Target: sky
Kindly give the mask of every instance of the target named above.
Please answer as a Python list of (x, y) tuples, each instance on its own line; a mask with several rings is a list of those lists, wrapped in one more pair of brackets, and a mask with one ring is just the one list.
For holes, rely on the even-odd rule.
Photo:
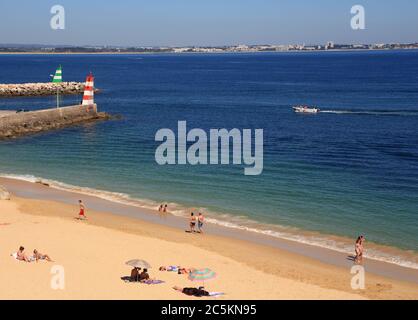
[[(328, 41), (339, 43), (365, 43), (418, 42), (418, 1), (412, 0), (117, 0), (0, 0), (0, 44), (10, 43), (29, 44), (74, 45), (149, 46), (209, 46), (243, 44), (323, 44)], [(352, 17), (351, 8), (355, 5), (361, 5), (365, 8), (366, 30), (352, 30), (350, 22)], [(65, 10), (65, 30), (53, 30), (50, 26), (50, 21), (53, 16), (50, 12), (52, 5), (62, 5)]]

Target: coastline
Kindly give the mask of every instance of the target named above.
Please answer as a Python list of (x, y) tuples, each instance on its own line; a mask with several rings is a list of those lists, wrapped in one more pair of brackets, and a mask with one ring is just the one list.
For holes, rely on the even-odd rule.
[[(223, 236), (232, 237), (286, 250), (295, 253), (321, 260), (323, 262), (342, 267), (351, 267), (349, 258), (353, 253), (353, 239), (326, 233), (321, 233), (269, 224), (264, 224), (256, 221), (244, 219), (223, 213), (210, 212), (203, 208), (193, 208), (205, 212), (205, 219), (211, 232)], [(4, 184), (17, 195), (23, 197), (34, 197), (38, 199), (60, 201), (73, 205), (79, 197), (89, 200), (89, 207), (96, 210), (117, 214), (124, 211), (123, 215), (132, 217), (181, 229), (187, 226), (190, 208), (174, 203), (169, 203), (170, 215), (163, 220), (159, 219), (156, 209), (159, 205), (155, 200), (133, 198), (126, 194), (70, 185), (58, 181), (27, 175), (0, 174), (0, 182)], [(401, 249), (391, 246), (378, 245), (368, 240), (365, 256), (369, 262), (370, 271), (385, 276), (418, 283), (418, 261), (416, 252)], [(40, 184), (48, 185), (48, 189)]]
[(279, 51), (244, 51), (236, 52), (232, 51), (218, 52), (134, 52), (136, 51), (130, 52), (42, 52), (38, 51), (30, 52), (0, 52), (0, 55), (67, 55), (142, 55), (165, 54), (171, 55), (192, 54), (242, 54), (277, 53), (319, 53), (324, 53), (328, 52), (332, 53), (339, 52), (379, 52), (402, 51), (409, 51), (418, 50), (418, 48), (401, 48), (397, 49), (340, 49), (318, 50), (301, 50)]
[[(224, 257), (250, 269), (246, 272), (261, 272), (260, 276), (272, 276), (279, 282), (284, 279), (306, 286), (313, 286), (333, 291), (334, 298), (354, 298), (358, 297), (376, 299), (418, 299), (418, 284), (411, 281), (417, 278), (418, 271), (372, 260), (366, 260), (366, 290), (354, 291), (350, 288), (350, 268), (353, 263), (346, 259), (346, 255), (328, 250), (282, 240), (272, 241), (269, 237), (242, 232), (226, 230), (218, 226), (208, 225), (206, 235), (192, 235), (184, 232), (186, 220), (172, 215), (160, 216), (153, 210), (139, 209), (93, 197), (56, 189), (33, 183), (1, 178), (0, 183), (10, 190), (13, 196), (12, 200), (23, 213), (50, 220), (59, 218), (67, 223), (72, 223), (78, 208), (72, 204), (81, 196), (89, 208), (88, 214), (90, 218), (86, 225), (98, 227), (137, 236), (145, 237), (154, 241), (164, 241), (182, 246), (191, 246), (197, 250), (204, 250), (216, 255), (215, 261)], [(253, 298), (282, 299), (297, 297), (274, 291), (272, 295), (254, 294)], [(304, 293), (298, 293), (300, 298), (322, 298), (317, 295), (316, 289), (311, 288)], [(226, 298), (251, 298), (243, 294)], [(169, 294), (159, 299), (174, 298)], [(174, 263), (167, 260), (167, 264)], [(228, 291), (234, 290), (228, 287)], [(16, 242), (15, 246), (21, 245)]]

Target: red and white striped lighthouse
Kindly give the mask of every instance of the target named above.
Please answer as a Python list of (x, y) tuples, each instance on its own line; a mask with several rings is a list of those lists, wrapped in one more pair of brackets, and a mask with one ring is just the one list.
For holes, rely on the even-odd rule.
[(91, 72), (87, 77), (86, 79), (83, 96), (82, 105), (93, 105), (94, 103), (94, 78)]

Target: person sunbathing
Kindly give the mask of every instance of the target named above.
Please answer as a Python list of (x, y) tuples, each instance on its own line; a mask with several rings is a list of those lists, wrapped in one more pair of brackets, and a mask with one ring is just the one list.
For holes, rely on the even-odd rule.
[(36, 262), (38, 262), (40, 260), (45, 260), (49, 262), (53, 262), (51, 258), (50, 258), (48, 254), (43, 254), (38, 251), (37, 250), (36, 248), (33, 252), (33, 256)]
[(159, 271), (177, 272), (179, 274), (188, 274), (194, 271), (196, 269), (192, 268), (186, 268), (179, 266), (161, 266), (159, 269)]
[(18, 260), (27, 262), (31, 262), (29, 258), (27, 256), (24, 251), (26, 249), (22, 246), (20, 246), (18, 251), (17, 252), (16, 259)]
[(178, 270), (178, 274), (189, 274), (195, 270), (194, 268), (179, 268)]
[(204, 287), (194, 288), (183, 288), (176, 286), (172, 288), (173, 289), (189, 296), (193, 296), (198, 297), (207, 296), (211, 295), (206, 290), (205, 292)]

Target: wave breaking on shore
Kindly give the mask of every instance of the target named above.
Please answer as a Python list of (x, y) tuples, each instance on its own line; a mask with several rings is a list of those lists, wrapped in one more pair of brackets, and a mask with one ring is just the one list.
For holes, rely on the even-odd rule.
[[(204, 208), (193, 208), (194, 211), (203, 211), (207, 222), (216, 225), (227, 228), (260, 234), (280, 239), (323, 248), (347, 254), (352, 255), (354, 246), (351, 240), (346, 238), (322, 234), (284, 226), (261, 223), (247, 217), (209, 211)], [(31, 175), (23, 175), (0, 173), (0, 177), (28, 182), (42, 184), (61, 191), (77, 193), (124, 205), (127, 205), (150, 210), (157, 210), (160, 203), (149, 199), (145, 199), (133, 198), (128, 194), (72, 185), (59, 181), (38, 177)], [(368, 242), (367, 252), (365, 258), (392, 264), (404, 267), (418, 270), (418, 256), (415, 252), (411, 252), (392, 247), (388, 247)], [(170, 209), (169, 213), (175, 216), (181, 217), (186, 219), (190, 214), (191, 208), (175, 203), (168, 203)]]

